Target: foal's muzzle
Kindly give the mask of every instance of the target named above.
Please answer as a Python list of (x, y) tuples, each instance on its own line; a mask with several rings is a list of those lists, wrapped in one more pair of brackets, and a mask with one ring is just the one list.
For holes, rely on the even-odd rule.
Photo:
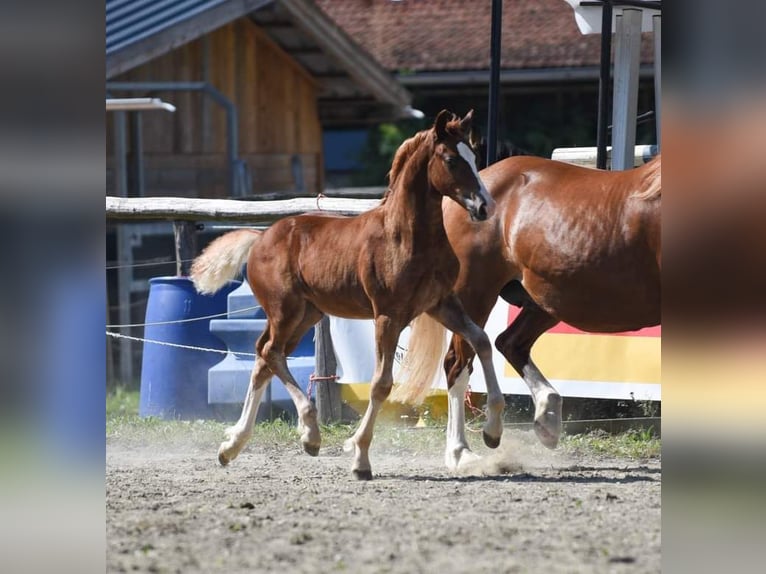
[(468, 201), (466, 207), (472, 221), (485, 221), (494, 213), (495, 207), (495, 201), (490, 197), (488, 201), (481, 197), (474, 194)]

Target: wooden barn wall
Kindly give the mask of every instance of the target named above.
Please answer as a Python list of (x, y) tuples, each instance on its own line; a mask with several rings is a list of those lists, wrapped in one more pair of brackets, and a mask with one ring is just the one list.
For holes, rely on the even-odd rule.
[[(113, 81), (207, 81), (236, 104), (239, 116), (239, 157), (248, 163), (254, 192), (295, 190), (296, 182), (291, 166), (294, 155), (299, 155), (306, 192), (313, 193), (320, 191), (322, 182), (322, 140), (317, 108), (317, 85), (315, 80), (248, 18), (242, 18), (118, 77)], [(144, 175), (147, 195), (173, 195), (203, 197), (224, 197), (228, 196), (226, 156), (226, 118), (224, 110), (210, 98), (195, 92), (161, 92), (153, 94), (173, 103), (178, 110), (173, 114), (160, 111), (142, 112)], [(107, 113), (107, 194), (114, 191), (111, 169), (113, 142), (112, 113)], [(121, 94), (141, 97), (147, 94)]]

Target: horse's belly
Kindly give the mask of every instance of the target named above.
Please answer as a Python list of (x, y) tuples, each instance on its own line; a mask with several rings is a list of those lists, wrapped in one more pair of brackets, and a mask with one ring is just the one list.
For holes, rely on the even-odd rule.
[(596, 294), (579, 297), (575, 296), (562, 297), (552, 301), (543, 300), (540, 303), (543, 308), (558, 319), (581, 330), (595, 332), (619, 332), (635, 330), (659, 324), (661, 319), (659, 296), (655, 298), (642, 296), (629, 298), (608, 293)]
[(308, 298), (312, 303), (324, 313), (338, 317), (353, 319), (368, 319), (373, 317), (373, 311), (371, 303), (366, 297), (330, 296), (315, 296)]

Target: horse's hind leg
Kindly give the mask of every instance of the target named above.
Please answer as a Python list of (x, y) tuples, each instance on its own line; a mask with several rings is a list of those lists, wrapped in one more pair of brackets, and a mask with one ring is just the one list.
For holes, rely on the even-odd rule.
[[(262, 358), (257, 357), (251, 375), (247, 393), (240, 418), (235, 424), (227, 428), (225, 432), (227, 439), (220, 446), (218, 452), (218, 459), (220, 464), (225, 466), (239, 454), (251, 436), (257, 413), (263, 394), (272, 377), (272, 373)], [(256, 351), (260, 352), (269, 336), (267, 328), (256, 343)]]
[(496, 347), (522, 377), (529, 388), (536, 407), (534, 423), (535, 431), (540, 441), (548, 448), (556, 448), (561, 434), (562, 420), (562, 400), (559, 394), (534, 364), (530, 356), (531, 348), (540, 335), (559, 322), (531, 300), (527, 298), (520, 314), (508, 328), (498, 336), (495, 343)]
[(467, 315), (459, 299), (452, 293), (436, 307), (429, 311), (430, 315), (440, 322), (447, 328), (467, 340), (473, 348), (480, 361), (484, 375), (488, 393), (487, 404), (487, 420), (483, 429), (484, 443), (491, 448), (499, 446), (503, 428), (502, 420), (505, 401), (498, 384), (492, 362), (492, 348), (486, 333)]
[[(300, 340), (312, 325), (321, 319), (323, 313), (310, 304), (306, 304), (300, 312), (292, 316), (289, 321), (284, 315), (282, 320), (274, 323), (271, 333), (271, 338), (264, 347), (261, 354), (271, 371), (281, 379), (297, 410), (303, 448), (309, 454), (314, 456), (318, 454), (321, 442), (321, 436), (318, 425), (316, 408), (304, 394), (298, 383), (290, 372), (287, 365), (287, 354), (296, 348)], [(296, 322), (293, 317), (301, 317)]]

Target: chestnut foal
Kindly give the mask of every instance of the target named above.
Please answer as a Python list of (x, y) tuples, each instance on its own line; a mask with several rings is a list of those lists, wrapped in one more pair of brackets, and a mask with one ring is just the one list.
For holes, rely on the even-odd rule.
[(493, 370), (491, 346), (486, 334), (470, 319), (453, 290), (461, 266), (449, 243), (443, 222), (442, 199), (447, 196), (468, 213), (473, 221), (485, 221), (494, 211), (494, 202), (479, 178), (473, 153), (466, 140), (472, 122), (472, 111), (460, 119), (442, 110), (431, 128), (418, 133), (400, 146), (392, 163), (389, 189), (379, 206), (354, 218), (309, 214), (282, 219), (265, 231), (239, 230), (220, 236), (194, 261), (191, 277), (200, 293), (214, 293), (247, 262), (247, 279), (268, 319), (267, 327), (256, 344), (257, 357), (240, 420), (229, 429), (217, 455), (224, 466), (238, 455), (251, 435), (259, 402), (273, 375), (280, 377), (297, 408), (302, 445), (308, 454), (317, 455), (321, 440), (315, 409), (288, 370), (286, 358), (307, 331), (325, 313), (348, 318), (372, 318), (375, 324), (376, 368), (371, 385), (369, 406), (348, 445), (355, 450), (352, 472), (357, 479), (373, 478), (368, 453), (376, 417), (392, 388), (394, 355), (400, 332), (412, 321), (409, 371), (430, 382), (438, 368), (445, 339), (429, 353), (421, 352), (417, 342), (423, 327), (433, 323), (419, 318), (430, 318), (469, 341), (480, 360), (488, 388), (488, 418), (484, 428), (485, 443), (494, 448), (500, 443), (504, 402)]

